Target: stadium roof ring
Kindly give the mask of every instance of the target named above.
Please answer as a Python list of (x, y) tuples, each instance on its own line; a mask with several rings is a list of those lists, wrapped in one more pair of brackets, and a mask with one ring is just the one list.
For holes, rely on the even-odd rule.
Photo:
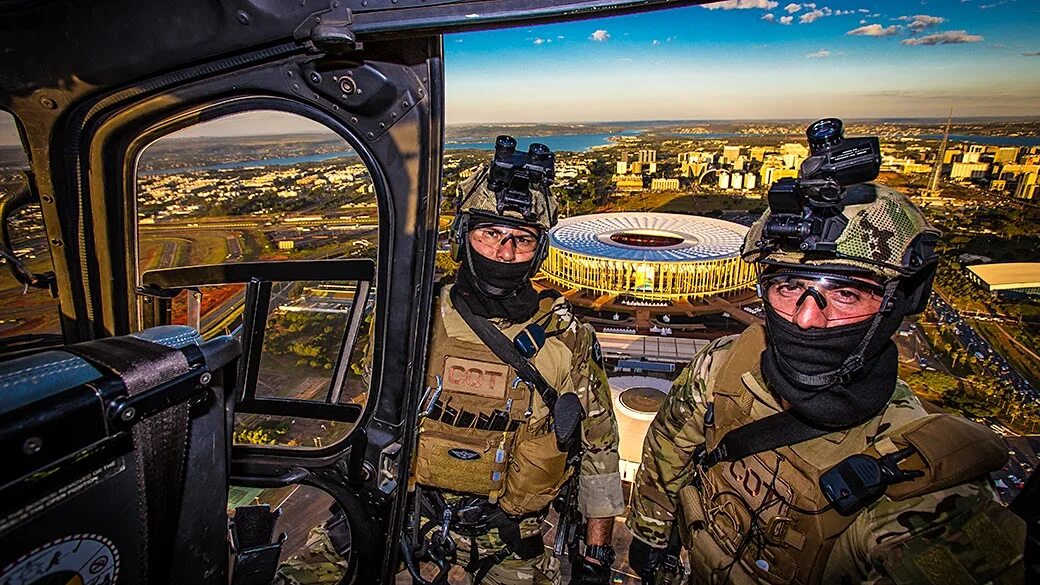
[(754, 267), (739, 259), (739, 250), (748, 228), (735, 223), (707, 217), (660, 213), (604, 213), (562, 219), (550, 232), (550, 251), (542, 270), (548, 280), (561, 288), (574, 288), (595, 294), (608, 294), (646, 300), (672, 301), (710, 296), (750, 288), (755, 282)]

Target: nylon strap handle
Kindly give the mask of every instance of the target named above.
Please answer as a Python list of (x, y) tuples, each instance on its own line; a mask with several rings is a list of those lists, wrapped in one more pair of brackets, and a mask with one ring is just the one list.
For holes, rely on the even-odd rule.
[(701, 463), (706, 469), (722, 461), (737, 461), (754, 454), (796, 444), (828, 434), (830, 430), (811, 426), (795, 416), (789, 410), (756, 420), (732, 430), (724, 435), (713, 449), (704, 456)]
[[(132, 428), (136, 463), (138, 488), (144, 495), (138, 510), (139, 521), (147, 528), (141, 536), (143, 557), (142, 581), (160, 583), (168, 575), (174, 538), (180, 516), (189, 428), (188, 403), (178, 403), (141, 421)], [(188, 372), (190, 367), (184, 353), (180, 350), (131, 336), (101, 339), (65, 347), (61, 350), (77, 356), (103, 371), (111, 373), (121, 380), (131, 396), (170, 381)]]
[(455, 308), (475, 333), (496, 356), (512, 367), (524, 381), (533, 385), (548, 408), (553, 409), (558, 397), (557, 391), (549, 384), (535, 367), (519, 353), (510, 339), (506, 336), (486, 318), (475, 314), (471, 309), (466, 301), (458, 292), (458, 287), (451, 287), (450, 298)]

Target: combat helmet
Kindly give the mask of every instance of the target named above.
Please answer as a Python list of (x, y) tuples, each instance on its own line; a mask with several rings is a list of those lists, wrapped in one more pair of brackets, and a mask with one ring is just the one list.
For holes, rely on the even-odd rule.
[(909, 302), (907, 314), (919, 313), (926, 305), (937, 263), (935, 248), (940, 232), (932, 226), (920, 210), (904, 195), (889, 187), (871, 183), (850, 186), (842, 198), (850, 203), (835, 207), (839, 229), (832, 229), (826, 245), (818, 244), (810, 251), (801, 243), (785, 242), (783, 238), (766, 236), (766, 228), (774, 214), (768, 209), (749, 229), (741, 249), (741, 257), (747, 262), (756, 263), (765, 271), (779, 269), (813, 269), (871, 276), (883, 282), (899, 280)]
[[(767, 336), (781, 340), (766, 350), (773, 357), (762, 364), (775, 365), (785, 380), (818, 392), (861, 379), (869, 363), (877, 364), (882, 351), (892, 356), (891, 338), (906, 315), (921, 312), (927, 305), (938, 261), (935, 249), (939, 234), (912, 202), (895, 190), (872, 182), (878, 175), (882, 161), (878, 137), (844, 138), (842, 121), (830, 117), (811, 124), (806, 131), (811, 154), (801, 165), (798, 178), (783, 178), (772, 184), (768, 193), (769, 208), (749, 230), (741, 249), (741, 258), (759, 267), (758, 293), (765, 303)], [(769, 302), (768, 291), (778, 284), (808, 278), (820, 283), (872, 290), (879, 302), (871, 318), (830, 328), (829, 334), (835, 339), (855, 340), (856, 346), (834, 367), (820, 371), (819, 353), (797, 343), (820, 338), (820, 332), (796, 327), (792, 329)], [(799, 307), (810, 295), (822, 310), (829, 305), (817, 286), (808, 286), (794, 304)], [(794, 366), (793, 357), (815, 359), (818, 363), (802, 360), (800, 366)]]
[[(554, 155), (544, 144), (532, 143), (527, 152), (516, 152), (516, 139), (504, 135), (497, 138), (494, 158), (490, 163), (481, 165), (467, 178), (460, 183), (457, 194), (455, 218), (450, 229), (451, 253), (455, 261), (465, 263), (472, 272), (472, 262), (469, 257), (467, 235), (473, 229), (481, 225), (498, 224), (520, 228), (535, 229), (538, 233), (538, 245), (524, 281), (533, 276), (548, 253), (548, 232), (558, 221), (558, 204), (550, 189), (554, 178)], [(506, 295), (512, 291), (491, 290), (485, 285), (483, 289), (487, 295), (497, 297)]]

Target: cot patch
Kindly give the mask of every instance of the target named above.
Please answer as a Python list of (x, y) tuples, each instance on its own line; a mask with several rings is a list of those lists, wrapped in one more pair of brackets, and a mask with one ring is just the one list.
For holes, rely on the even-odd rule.
[(504, 364), (498, 364), (450, 356), (445, 356), (443, 386), (445, 391), (481, 396), (489, 398), (504, 399), (506, 395), (509, 375), (509, 367)]

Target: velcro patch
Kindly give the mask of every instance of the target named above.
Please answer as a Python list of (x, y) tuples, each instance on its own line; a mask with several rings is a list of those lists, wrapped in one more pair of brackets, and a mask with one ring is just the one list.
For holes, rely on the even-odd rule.
[(505, 399), (509, 375), (509, 367), (504, 364), (498, 364), (467, 359), (451, 356), (445, 356), (443, 386), (446, 391), (480, 396), (490, 398)]

